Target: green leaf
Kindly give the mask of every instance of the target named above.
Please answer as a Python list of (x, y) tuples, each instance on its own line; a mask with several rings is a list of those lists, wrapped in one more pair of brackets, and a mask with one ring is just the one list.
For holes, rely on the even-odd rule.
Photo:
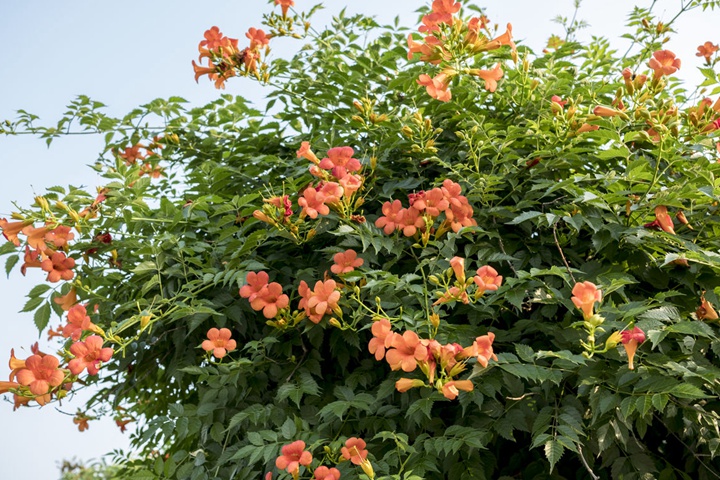
[(529, 211), (521, 214), (517, 216), (510, 221), (505, 223), (515, 225), (531, 219), (539, 217), (543, 215), (543, 212), (535, 211)]
[(17, 264), (20, 258), (19, 255), (11, 255), (6, 259), (5, 268), (6, 274), (9, 279), (9, 277), (10, 273), (15, 265)]
[(564, 452), (564, 448), (562, 444), (556, 440), (550, 440), (545, 443), (544, 449), (546, 458), (550, 464), (550, 473), (554, 468), (554, 467), (559, 460), (562, 456)]
[(49, 303), (45, 302), (42, 306), (35, 311), (34, 318), (34, 322), (38, 330), (40, 335), (48, 325), (51, 312), (51, 307)]

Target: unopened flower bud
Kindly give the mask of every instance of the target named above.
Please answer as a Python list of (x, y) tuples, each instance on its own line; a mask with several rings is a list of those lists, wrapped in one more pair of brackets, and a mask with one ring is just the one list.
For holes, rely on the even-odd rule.
[(365, 123), (363, 119), (360, 116), (354, 115), (351, 118), (351, 120), (356, 121), (363, 124)]
[(438, 314), (436, 313), (432, 313), (429, 317), (429, 319), (434, 328), (438, 328), (438, 327), (440, 323), (440, 318)]
[(364, 108), (362, 104), (359, 101), (355, 100), (354, 102), (353, 100), (353, 105), (359, 112), (364, 113)]
[(43, 211), (45, 211), (49, 210), (49, 206), (48, 202), (44, 197), (40, 196), (35, 196), (35, 201), (36, 205), (40, 207)]
[(622, 340), (622, 336), (620, 332), (618, 331), (614, 331), (608, 338), (605, 343), (605, 349), (608, 350), (616, 347)]
[(338, 328), (342, 328), (340, 321), (333, 317), (329, 319), (329, 324), (334, 327)]

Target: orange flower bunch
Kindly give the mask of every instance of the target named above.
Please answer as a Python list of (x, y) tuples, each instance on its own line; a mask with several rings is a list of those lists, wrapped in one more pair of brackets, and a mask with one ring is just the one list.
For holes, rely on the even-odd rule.
[(16, 359), (13, 348), (10, 355), (9, 366), (11, 371), (8, 382), (0, 382), (0, 394), (12, 392), (14, 396), (15, 409), (29, 404), (32, 399), (42, 406), (51, 401), (54, 396), (60, 399), (66, 396), (72, 387), (73, 377), (78, 375), (87, 369), (88, 374), (94, 375), (98, 373), (100, 362), (108, 362), (114, 351), (110, 348), (102, 348), (103, 340), (100, 336), (90, 336), (84, 341), (78, 341), (70, 346), (70, 356), (74, 357), (68, 363), (66, 368), (61, 367), (58, 357), (44, 353), (39, 350), (37, 342), (31, 348), (31, 355), (24, 360)]
[(426, 376), (429, 385), (419, 379), (401, 378), (396, 383), (396, 389), (401, 392), (420, 386), (433, 386), (448, 399), (454, 400), (458, 394), (458, 390), (471, 391), (473, 387), (471, 380), (458, 380), (454, 378), (465, 370), (467, 359), (474, 357), (481, 366), (487, 367), (490, 359), (498, 360), (491, 347), (495, 336), (492, 332), (477, 338), (470, 347), (464, 347), (456, 343), (443, 345), (433, 339), (420, 339), (415, 332), (408, 330), (401, 334), (393, 332), (389, 320), (383, 318), (375, 321), (371, 328), (373, 336), (368, 345), (368, 350), (379, 361), (385, 358), (392, 370), (402, 370), (407, 373), (413, 372), (418, 366)]
[(207, 75), (210, 80), (215, 82), (216, 89), (223, 88), (227, 79), (240, 75), (245, 76), (252, 74), (259, 78), (258, 64), (262, 51), (267, 54), (269, 50), (269, 42), (271, 35), (266, 34), (262, 29), (250, 28), (246, 34), (250, 42), (248, 47), (240, 50), (238, 46), (238, 40), (223, 35), (217, 26), (213, 26), (203, 34), (205, 38), (198, 45), (199, 54), (198, 62), (202, 63), (203, 59), (207, 59), (207, 66), (198, 65), (192, 60), (196, 83), (202, 75)]
[[(466, 22), (452, 16), (461, 9), (461, 4), (452, 0), (433, 0), (432, 11), (423, 17), (419, 32), (424, 35), (422, 43), (415, 41), (412, 34), (408, 34), (408, 59), (412, 60), (418, 53), (421, 61), (442, 67), (444, 63), (456, 65), (473, 58), (480, 53), (497, 49), (503, 46), (510, 46), (513, 60), (517, 61), (516, 47), (512, 39), (512, 25), (508, 23), (506, 32), (492, 39), (482, 32), (487, 30), (488, 19), (484, 16), (474, 17)], [(481, 78), (485, 83), (485, 89), (491, 92), (496, 90), (498, 82), (504, 73), (499, 62), (489, 70), (472, 68), (465, 69), (460, 72), (448, 64), (434, 77), (427, 74), (421, 74), (416, 82), (425, 88), (431, 97), (444, 102), (451, 101), (452, 95), (449, 87), (452, 79), (461, 72)]]
[(276, 317), (279, 311), (287, 307), (289, 303), (289, 297), (282, 293), (282, 286), (276, 282), (268, 283), (269, 279), (267, 272), (261, 271), (259, 272), (249, 272), (246, 277), (246, 285), (240, 288), (239, 293), (241, 297), (248, 299), (253, 310), (262, 311), (265, 318), (271, 319)]
[(298, 308), (305, 311), (306, 316), (315, 324), (319, 323), (322, 319), (324, 315), (335, 312), (339, 315), (341, 312), (338, 304), (341, 294), (335, 281), (331, 279), (323, 281), (319, 279), (315, 284), (314, 289), (310, 289), (308, 285), (304, 280), (300, 282), (298, 291), (301, 298), (299, 302)]
[[(409, 237), (421, 233), (424, 242), (429, 241), (429, 235), (434, 232), (437, 238), (452, 228), (455, 233), (464, 227), (478, 225), (473, 218), (473, 210), (466, 197), (461, 194), (462, 187), (451, 180), (446, 179), (441, 186), (428, 191), (422, 191), (409, 195), (409, 208), (404, 208), (399, 200), (385, 202), (382, 207), (382, 214), (374, 224), (388, 235), (398, 230), (402, 231), (403, 235)], [(435, 231), (433, 228), (434, 222), (439, 218), (442, 213), (446, 217)]]
[(24, 262), (21, 268), (21, 272), (24, 276), (28, 268), (40, 268), (48, 273), (47, 281), (54, 283), (62, 280), (71, 280), (74, 276), (75, 259), (66, 255), (63, 250), (67, 250), (68, 244), (74, 237), (70, 227), (62, 225), (57, 225), (51, 228), (52, 224), (47, 223), (42, 227), (34, 227), (31, 221), (8, 222), (4, 217), (0, 222), (0, 227), (6, 239), (20, 247), (19, 233), (27, 236), (25, 249)]
[(502, 284), (503, 277), (499, 275), (495, 269), (486, 265), (476, 270), (477, 274), (470, 279), (466, 278), (464, 262), (464, 258), (455, 256), (450, 260), (451, 272), (455, 276), (456, 280), (452, 286), (446, 285), (446, 290), (440, 296), (434, 305), (438, 305), (452, 301), (460, 301), (466, 304), (470, 301), (469, 297), (467, 293), (467, 289), (473, 282), (477, 285), (477, 289), (475, 293), (475, 299), (479, 299), (483, 295), (485, 291), (496, 291)]

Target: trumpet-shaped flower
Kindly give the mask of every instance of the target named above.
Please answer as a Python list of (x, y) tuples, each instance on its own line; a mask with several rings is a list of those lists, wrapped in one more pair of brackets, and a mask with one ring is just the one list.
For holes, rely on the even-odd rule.
[(48, 394), (49, 388), (61, 385), (65, 377), (64, 373), (59, 367), (59, 360), (54, 355), (47, 355), (43, 357), (39, 355), (33, 355), (25, 360), (26, 367), (17, 373), (17, 379), (19, 383), (30, 388), (30, 392), (37, 396)]
[(383, 204), (382, 209), (383, 216), (379, 217), (375, 222), (375, 226), (382, 229), (386, 235), (389, 235), (398, 228), (398, 224), (402, 223), (403, 210), (402, 203), (397, 199), (391, 202), (388, 201)]
[(262, 295), (267, 288), (269, 276), (264, 270), (259, 272), (249, 272), (246, 277), (246, 285), (240, 288), (239, 292), (240, 296), (247, 299), (251, 302), (255, 300), (258, 296)]
[(648, 65), (654, 72), (654, 76), (658, 78), (667, 75), (673, 74), (681, 67), (681, 60), (677, 58), (675, 54), (668, 50), (660, 50), (653, 53), (653, 57), (649, 61)]
[(472, 69), (469, 73), (478, 77), (484, 80), (485, 84), (485, 89), (491, 93), (496, 91), (497, 87), (497, 82), (503, 77), (504, 73), (501, 67), (501, 63), (499, 61), (493, 69), (488, 70), (476, 69)]
[[(328, 170), (332, 170), (337, 167), (342, 167), (348, 172), (354, 172), (361, 169), (361, 165), (359, 161), (353, 157), (354, 151), (352, 147), (346, 146), (339, 147), (335, 147), (328, 150), (327, 157), (322, 159), (319, 164), (319, 167)], [(337, 178), (341, 178), (344, 175), (336, 176)]]
[(631, 330), (626, 330), (621, 332), (622, 339), (622, 343), (626, 351), (628, 358), (628, 366), (630, 370), (634, 370), (634, 356), (639, 345), (645, 341), (645, 334), (639, 327), (635, 327)]
[(345, 446), (341, 448), (341, 453), (344, 459), (352, 461), (351, 462), (356, 465), (360, 465), (366, 458), (368, 454), (366, 447), (366, 443), (362, 438), (352, 437), (345, 442)]
[(113, 354), (113, 349), (108, 347), (103, 348), (103, 338), (97, 335), (91, 335), (83, 342), (79, 341), (70, 346), (70, 352), (76, 357), (68, 363), (69, 370), (75, 375), (79, 375), (82, 371), (87, 369), (89, 375), (96, 375), (99, 370), (100, 362), (105, 362), (109, 361)]
[(443, 102), (447, 102), (451, 100), (452, 96), (449, 86), (450, 79), (449, 79), (447, 74), (441, 73), (432, 78), (426, 74), (421, 74), (417, 81), (418, 84), (426, 87), (426, 91), (431, 97)]
[(659, 225), (662, 230), (668, 233), (675, 234), (674, 227), (674, 223), (667, 211), (667, 208), (664, 206), (657, 206), (654, 211), (656, 216), (656, 219)]
[(397, 380), (395, 386), (397, 391), (403, 393), (407, 391), (412, 388), (419, 387), (425, 385), (425, 384), (422, 380), (416, 379), (402, 378)]
[(30, 221), (24, 221), (10, 222), (3, 218), (0, 221), (0, 229), (2, 229), (3, 236), (9, 241), (15, 245), (20, 247), (20, 241), (18, 235), (21, 231), (33, 223)]
[(69, 311), (73, 305), (77, 304), (77, 297), (75, 287), (72, 287), (65, 295), (56, 297), (54, 300), (55, 303), (60, 306), (63, 311)]
[(459, 390), (468, 391), (468, 392), (473, 390), (473, 385), (472, 381), (468, 380), (453, 380), (445, 383), (442, 387), (442, 392), (445, 397), (451, 400), (456, 399), (459, 393)]
[(258, 311), (262, 310), (264, 317), (270, 319), (275, 317), (280, 309), (287, 307), (289, 303), (289, 297), (285, 294), (282, 293), (282, 286), (276, 282), (269, 283), (250, 303), (252, 309)]
[(698, 52), (696, 54), (697, 57), (704, 57), (706, 62), (710, 64), (712, 55), (720, 49), (718, 46), (708, 41), (703, 44), (697, 47)]
[(582, 310), (583, 315), (586, 320), (593, 316), (594, 302), (600, 302), (602, 297), (602, 291), (597, 289), (596, 285), (588, 281), (576, 283), (572, 290), (573, 297), (570, 298), (576, 307)]
[(340, 252), (334, 255), (333, 259), (334, 263), (331, 267), (331, 271), (336, 274), (348, 273), (354, 271), (356, 267), (362, 266), (365, 260), (357, 257), (357, 252), (351, 249), (349, 249), (344, 252)]
[(371, 329), (373, 336), (368, 345), (368, 349), (370, 353), (375, 355), (376, 360), (381, 361), (384, 357), (386, 348), (390, 347), (394, 333), (392, 332), (392, 328), (389, 320), (383, 318), (374, 322)]
[(301, 216), (305, 216), (306, 215), (313, 219), (316, 219), (318, 215), (328, 215), (330, 212), (329, 207), (325, 203), (326, 198), (322, 193), (317, 191), (314, 187), (310, 186), (303, 191), (303, 196), (298, 199), (298, 204), (302, 207)]
[(208, 352), (212, 352), (215, 357), (219, 359), (223, 358), (228, 352), (236, 349), (236, 341), (231, 338), (231, 332), (229, 329), (225, 328), (218, 329), (214, 327), (208, 330), (207, 335), (208, 340), (203, 341), (201, 347)]
[(71, 232), (71, 228), (67, 226), (62, 225), (58, 225), (55, 229), (50, 230), (46, 233), (44, 238), (46, 242), (50, 242), (57, 248), (62, 248), (66, 246), (74, 237), (74, 233)]
[(62, 333), (63, 337), (67, 338), (69, 337), (76, 341), (80, 339), (83, 331), (93, 330), (97, 327), (92, 323), (90, 318), (87, 314), (86, 306), (77, 304), (70, 308), (68, 312), (67, 319), (68, 323), (62, 328)]
[(26, 275), (27, 268), (41, 268), (43, 259), (41, 258), (44, 256), (42, 252), (38, 250), (31, 250), (29, 245), (25, 246), (24, 262), (21, 268), (21, 273), (23, 276)]
[(309, 319), (314, 323), (319, 323), (323, 316), (339, 309), (338, 301), (340, 297), (340, 291), (337, 290), (337, 283), (333, 280), (327, 280), (325, 281), (317, 281), (314, 290), (311, 290), (305, 281), (301, 281), (299, 288), (299, 293), (302, 298), (299, 303), (299, 308), (304, 309)]
[(476, 297), (480, 297), (486, 291), (496, 291), (502, 284), (503, 279), (494, 268), (488, 265), (485, 265), (476, 270), (476, 275), (472, 278), (477, 287)]
[(417, 366), (417, 361), (424, 361), (427, 357), (427, 349), (420, 341), (419, 337), (415, 332), (408, 330), (401, 335), (397, 334), (392, 337), (390, 344), (391, 348), (386, 351), (386, 359), (392, 370), (397, 370), (401, 369), (406, 372), (413, 372)]
[(49, 231), (48, 227), (39, 227), (37, 228), (31, 225), (29, 225), (22, 230), (22, 233), (27, 236), (27, 244), (32, 248), (36, 250), (43, 251), (47, 248), (45, 241), (45, 235)]
[(250, 40), (250, 44), (249, 48), (252, 50), (260, 49), (260, 48), (268, 46), (270, 38), (268, 37), (262, 29), (258, 29), (251, 27), (246, 34), (246, 37)]
[(698, 319), (703, 320), (705, 319), (710, 320), (717, 320), (720, 318), (711, 303), (706, 300), (704, 290), (701, 296), (701, 304), (695, 312)]
[(283, 17), (287, 17), (288, 8), (295, 5), (294, 0), (275, 0), (275, 5), (280, 5), (281, 7), (282, 15)]
[(494, 352), (492, 346), (495, 336), (493, 332), (486, 333), (488, 334), (477, 337), (471, 346), (464, 349), (461, 355), (468, 358), (475, 357), (480, 364), (484, 367), (488, 366), (490, 358), (496, 361), (499, 360)]
[(74, 276), (73, 268), (75, 267), (75, 261), (72, 257), (68, 257), (62, 252), (54, 252), (50, 257), (41, 262), (41, 269), (48, 272), (47, 281), (52, 282), (57, 282), (61, 280), (71, 280)]
[(314, 480), (339, 480), (341, 475), (340, 471), (335, 468), (329, 468), (325, 466), (320, 466), (314, 470)]
[(412, 207), (420, 212), (424, 212), (434, 217), (438, 217), (440, 213), (448, 209), (450, 205), (441, 188), (434, 188), (430, 190), (417, 195), (416, 193), (411, 202)]
[(276, 458), (276, 467), (285, 470), (294, 475), (299, 471), (299, 465), (308, 466), (312, 461), (312, 454), (304, 449), (306, 445), (304, 441), (298, 440), (280, 448), (281, 450), (281, 455)]

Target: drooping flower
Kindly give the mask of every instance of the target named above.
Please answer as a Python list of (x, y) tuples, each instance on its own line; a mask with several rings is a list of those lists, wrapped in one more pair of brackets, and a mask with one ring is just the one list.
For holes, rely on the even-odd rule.
[(71, 280), (74, 276), (73, 268), (75, 267), (75, 261), (72, 257), (68, 257), (62, 252), (54, 252), (50, 257), (41, 262), (41, 269), (48, 272), (47, 281), (52, 282), (57, 282), (61, 280)]
[(453, 380), (445, 383), (442, 387), (442, 392), (445, 397), (451, 400), (456, 399), (459, 393), (459, 390), (468, 391), (472, 391), (474, 387), (472, 381), (468, 380)]
[(329, 468), (325, 466), (320, 466), (314, 470), (314, 476), (315, 480), (339, 480), (341, 475), (340, 471), (335, 468)]
[(208, 340), (203, 341), (201, 347), (208, 352), (212, 352), (215, 357), (219, 359), (223, 358), (228, 352), (236, 349), (236, 341), (231, 338), (231, 332), (229, 329), (225, 328), (218, 329), (214, 327), (208, 330), (207, 335)]
[(392, 327), (388, 319), (384, 319), (384, 318), (373, 322), (371, 329), (373, 336), (368, 345), (368, 349), (370, 353), (375, 355), (376, 360), (381, 361), (384, 357), (386, 348), (390, 347), (393, 335), (395, 335), (392, 331)]
[(499, 360), (494, 352), (492, 346), (495, 336), (493, 332), (486, 333), (488, 334), (477, 337), (471, 346), (463, 349), (462, 356), (468, 358), (475, 357), (480, 364), (484, 367), (488, 366), (490, 358), (496, 361)]
[(280, 456), (278, 456), (275, 463), (277, 468), (286, 470), (289, 474), (296, 474), (299, 470), (299, 465), (308, 466), (312, 461), (312, 454), (304, 449), (306, 445), (304, 441), (298, 440), (282, 447)]
[(485, 291), (496, 291), (502, 284), (503, 279), (494, 268), (488, 265), (485, 265), (476, 270), (476, 274), (472, 279), (477, 286), (476, 299), (483, 295)]
[(649, 61), (648, 65), (654, 72), (654, 76), (657, 78), (667, 75), (673, 74), (681, 67), (681, 60), (677, 58), (675, 54), (668, 50), (660, 50), (653, 53), (653, 57)]
[(426, 91), (431, 97), (443, 102), (447, 102), (451, 100), (452, 94), (449, 88), (449, 84), (450, 80), (447, 74), (441, 73), (432, 78), (426, 74), (421, 74), (417, 81), (418, 84), (426, 87)]
[(45, 235), (49, 231), (48, 227), (39, 227), (37, 228), (31, 225), (27, 225), (21, 232), (27, 236), (27, 244), (32, 248), (36, 250), (44, 251), (47, 247), (45, 240)]
[(421, 361), (427, 359), (427, 349), (420, 341), (419, 337), (415, 332), (408, 330), (401, 335), (397, 334), (393, 335), (390, 344), (391, 348), (386, 351), (385, 357), (392, 370), (396, 370), (401, 369), (406, 372), (413, 372), (417, 366), (417, 361)]
[(40, 268), (42, 265), (42, 252), (37, 250), (31, 250), (29, 245), (25, 245), (24, 262), (20, 269), (23, 276), (26, 275), (27, 268)]
[(501, 67), (501, 63), (499, 61), (494, 68), (489, 70), (477, 69), (473, 69), (468, 72), (484, 80), (485, 84), (484, 88), (488, 91), (492, 93), (496, 91), (497, 87), (497, 82), (503, 77), (504, 73)]
[(91, 322), (90, 318), (87, 314), (86, 306), (77, 304), (71, 307), (68, 312), (67, 317), (68, 322), (62, 329), (62, 335), (66, 338), (70, 337), (75, 341), (79, 340), (84, 330), (85, 331), (93, 330), (97, 327)]
[(701, 304), (695, 312), (698, 319), (703, 320), (705, 319), (710, 320), (716, 320), (720, 318), (711, 303), (706, 300), (705, 295), (705, 291), (703, 291), (701, 297)]
[(660, 205), (662, 206), (657, 206), (654, 210), (656, 217), (657, 222), (662, 230), (668, 233), (675, 234), (673, 221), (667, 211), (667, 207)]
[(32, 221), (24, 221), (10, 222), (3, 218), (0, 221), (0, 229), (2, 229), (3, 236), (9, 241), (11, 242), (16, 246), (20, 246), (20, 241), (17, 235), (26, 227), (32, 224)]
[(344, 252), (336, 253), (333, 257), (334, 265), (331, 266), (331, 271), (336, 274), (348, 273), (354, 271), (356, 267), (362, 266), (365, 260), (357, 257), (357, 252), (351, 249), (349, 249)]
[(275, 0), (275, 5), (280, 5), (281, 7), (282, 15), (283, 17), (287, 17), (288, 8), (295, 5), (294, 0)]
[(341, 448), (341, 454), (346, 460), (350, 460), (354, 465), (359, 465), (366, 459), (368, 452), (366, 449), (366, 443), (362, 438), (352, 437), (345, 442), (345, 446)]
[(313, 163), (317, 165), (321, 162), (316, 155), (310, 148), (310, 143), (306, 141), (303, 141), (299, 150), (297, 150), (297, 158), (301, 158), (301, 157), (305, 158)]
[(75, 287), (72, 287), (65, 295), (56, 297), (53, 301), (64, 311), (69, 311), (73, 305), (77, 304), (77, 297)]
[(712, 55), (719, 50), (720, 50), (719, 46), (714, 44), (708, 41), (703, 44), (697, 47), (698, 51), (696, 54), (697, 57), (704, 57), (706, 62), (710, 64)]
[(33, 355), (24, 361), (27, 367), (17, 372), (17, 379), (19, 383), (25, 386), (29, 386), (31, 393), (37, 396), (47, 394), (50, 388), (61, 385), (65, 377), (64, 373), (59, 367), (59, 360), (54, 355), (46, 355), (42, 357), (39, 355)]
[(645, 333), (637, 326), (630, 330), (625, 330), (621, 332), (622, 338), (622, 343), (626, 351), (628, 358), (628, 366), (630, 370), (634, 370), (634, 356), (639, 345), (645, 341)]
[(594, 302), (600, 302), (602, 297), (602, 291), (597, 289), (596, 285), (588, 281), (576, 283), (572, 290), (573, 297), (570, 298), (576, 307), (582, 310), (583, 315), (586, 320), (593, 316)]
[(77, 425), (78, 425), (78, 429), (81, 433), (89, 428), (89, 424), (88, 423), (90, 419), (90, 418), (83, 414), (79, 412), (78, 413), (73, 419), (73, 423)]
[(79, 341), (70, 346), (70, 352), (76, 357), (68, 363), (69, 370), (75, 375), (79, 375), (82, 371), (87, 369), (89, 375), (96, 375), (99, 370), (99, 363), (109, 361), (113, 354), (113, 349), (108, 347), (103, 348), (103, 338), (97, 335), (88, 336), (84, 342)]
[(457, 280), (460, 284), (464, 284), (466, 279), (464, 261), (465, 263), (465, 259), (461, 257), (455, 256), (449, 262), (452, 269)]

